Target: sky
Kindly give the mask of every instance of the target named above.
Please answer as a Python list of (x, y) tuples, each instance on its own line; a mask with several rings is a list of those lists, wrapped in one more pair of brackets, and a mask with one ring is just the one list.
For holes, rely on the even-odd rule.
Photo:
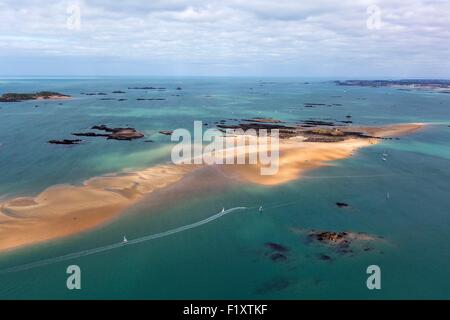
[(0, 76), (118, 76), (277, 76), (349, 78), (450, 78), (450, 0), (216, 0), (79, 0), (0, 0)]

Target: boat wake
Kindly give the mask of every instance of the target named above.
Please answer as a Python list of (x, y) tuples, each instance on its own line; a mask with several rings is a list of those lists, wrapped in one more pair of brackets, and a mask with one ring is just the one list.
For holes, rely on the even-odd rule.
[(250, 209), (246, 207), (235, 207), (220, 212), (205, 219), (198, 221), (197, 222), (179, 227), (162, 232), (122, 242), (96, 248), (80, 251), (57, 257), (42, 260), (9, 268), (0, 270), (0, 275), (3, 274), (18, 272), (27, 270), (52, 264), (100, 253), (116, 249), (149, 241), (156, 239), (166, 237), (178, 233), (199, 227), (206, 224), (214, 221), (222, 217), (227, 214), (237, 211)]

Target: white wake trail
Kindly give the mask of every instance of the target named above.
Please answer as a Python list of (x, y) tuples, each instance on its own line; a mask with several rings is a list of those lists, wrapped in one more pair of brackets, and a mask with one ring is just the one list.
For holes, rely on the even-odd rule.
[(171, 229), (167, 231), (146, 236), (134, 239), (127, 242), (126, 243), (122, 242), (100, 247), (81, 251), (57, 257), (42, 260), (5, 269), (0, 270), (0, 274), (12, 273), (27, 270), (52, 264), (69, 260), (87, 256), (96, 254), (127, 246), (136, 244), (168, 236), (191, 229), (196, 228), (216, 220), (227, 214), (236, 211), (249, 209), (246, 207), (236, 207), (225, 210), (207, 218), (194, 223)]

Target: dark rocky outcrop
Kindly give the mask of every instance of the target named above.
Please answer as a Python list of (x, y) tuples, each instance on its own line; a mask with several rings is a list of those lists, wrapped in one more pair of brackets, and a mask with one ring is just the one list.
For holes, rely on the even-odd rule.
[(145, 86), (141, 87), (130, 87), (127, 89), (134, 90), (166, 90), (166, 88), (162, 87)]
[(270, 259), (275, 262), (282, 262), (287, 260), (287, 256), (281, 253), (274, 253), (270, 255)]
[(266, 249), (270, 250), (269, 252), (265, 254), (265, 255), (269, 257), (271, 261), (276, 262), (282, 262), (287, 260), (288, 258), (287, 253), (288, 255), (289, 250), (287, 247), (281, 244), (272, 242), (268, 242), (264, 244), (264, 245)]
[(336, 202), (336, 206), (340, 208), (345, 208), (350, 206), (346, 203), (342, 202)]
[(327, 261), (331, 261), (332, 259), (329, 255), (323, 254), (319, 254), (318, 257), (320, 260)]
[(57, 99), (70, 98), (70, 96), (56, 92), (46, 91), (40, 91), (42, 92), (32, 93), (6, 93), (1, 96), (0, 97), (0, 102), (19, 102), (28, 100), (49, 99)]
[(355, 250), (362, 252), (370, 251), (363, 248), (367, 248), (367, 245), (363, 245), (368, 242), (381, 239), (380, 237), (372, 236), (364, 233), (358, 232), (360, 233), (341, 231), (342, 232), (328, 231), (319, 231), (311, 230), (308, 234), (308, 239), (311, 241), (317, 242), (335, 249), (336, 252), (340, 254), (351, 254), (355, 253)]
[(299, 122), (305, 125), (320, 126), (335, 126), (335, 123), (331, 121), (315, 120), (303, 120)]
[(90, 132), (80, 133), (72, 133), (76, 136), (97, 137), (106, 137), (107, 139), (122, 140), (131, 140), (143, 138), (144, 134), (138, 131), (134, 128), (127, 127), (111, 128), (105, 125), (96, 125), (91, 128), (92, 130), (96, 130), (108, 132), (107, 134), (103, 133)]
[(140, 101), (162, 101), (167, 99), (161, 98), (138, 98), (135, 100)]
[(77, 136), (92, 137), (107, 137), (110, 135), (108, 134), (103, 134), (92, 132), (84, 132), (79, 133), (73, 133), (71, 134)]
[[(248, 122), (265, 123), (283, 123), (283, 121), (271, 118), (253, 118), (249, 119), (243, 119), (242, 121)], [(237, 119), (231, 119), (229, 120), (237, 121)]]
[(313, 142), (330, 143), (337, 142), (346, 140), (342, 137), (336, 137), (318, 136), (310, 136), (304, 141), (307, 142)]
[(105, 125), (96, 125), (91, 128), (91, 129), (96, 130), (104, 131), (109, 132), (114, 132), (119, 130), (123, 128), (111, 128)]
[(80, 93), (83, 95), (89, 96), (93, 96), (97, 95), (102, 96), (108, 95), (107, 94), (103, 92), (95, 93), (82, 93), (84, 92)]
[(266, 123), (258, 122), (246, 123), (232, 124), (228, 125), (221, 121), (217, 126), (221, 131), (226, 132), (226, 129), (233, 129), (231, 130), (241, 129), (245, 131), (252, 129), (256, 130), (257, 135), (261, 129), (266, 130), (269, 132), (273, 129), (279, 130), (279, 138), (287, 138), (292, 137), (298, 135), (295, 127), (289, 126), (273, 123)]
[(77, 139), (73, 140), (67, 139), (63, 139), (65, 140), (52, 140), (48, 141), (48, 143), (53, 144), (68, 145), (72, 145), (80, 143), (82, 140)]
[(335, 244), (337, 245), (349, 243), (348, 238), (347, 240), (348, 233), (346, 232), (342, 232), (322, 231), (312, 231), (309, 235), (310, 238), (315, 240), (321, 242), (329, 244)]
[(109, 135), (107, 139), (122, 140), (130, 140), (139, 139), (144, 137), (144, 134), (140, 132), (133, 128), (123, 128), (117, 131), (116, 131)]
[[(225, 120), (215, 121), (214, 123), (219, 130), (226, 134), (228, 130), (235, 130), (240, 129), (244, 131), (251, 130), (256, 130), (255, 134), (258, 135), (260, 130), (265, 130), (270, 134), (271, 130), (278, 130), (279, 138), (282, 139), (300, 136), (305, 137), (305, 142), (323, 142), (327, 143), (338, 142), (353, 138), (376, 139), (390, 140), (399, 138), (383, 137), (371, 135), (369, 128), (350, 127), (349, 125), (354, 121), (348, 120), (338, 121), (334, 119), (326, 119), (320, 120), (314, 119), (310, 119), (291, 122), (286, 122), (270, 118), (253, 118), (251, 119), (227, 119), (231, 122)], [(350, 120), (351, 115), (345, 117)]]
[(276, 243), (272, 242), (268, 242), (264, 244), (265, 247), (271, 250), (281, 252), (288, 252), (289, 250), (288, 248), (281, 244)]
[(322, 103), (310, 103), (308, 102), (303, 104), (306, 106), (306, 105), (311, 106), (326, 106), (326, 104)]

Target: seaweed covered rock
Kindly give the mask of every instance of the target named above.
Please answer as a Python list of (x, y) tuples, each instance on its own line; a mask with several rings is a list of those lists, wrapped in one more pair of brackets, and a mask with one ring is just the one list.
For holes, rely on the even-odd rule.
[(72, 134), (76, 136), (99, 137), (106, 137), (107, 139), (122, 140), (131, 140), (143, 138), (144, 134), (138, 131), (134, 128), (128, 127), (124, 127), (112, 128), (105, 125), (96, 125), (90, 129), (94, 130), (104, 131), (108, 133), (85, 132), (75, 133)]

